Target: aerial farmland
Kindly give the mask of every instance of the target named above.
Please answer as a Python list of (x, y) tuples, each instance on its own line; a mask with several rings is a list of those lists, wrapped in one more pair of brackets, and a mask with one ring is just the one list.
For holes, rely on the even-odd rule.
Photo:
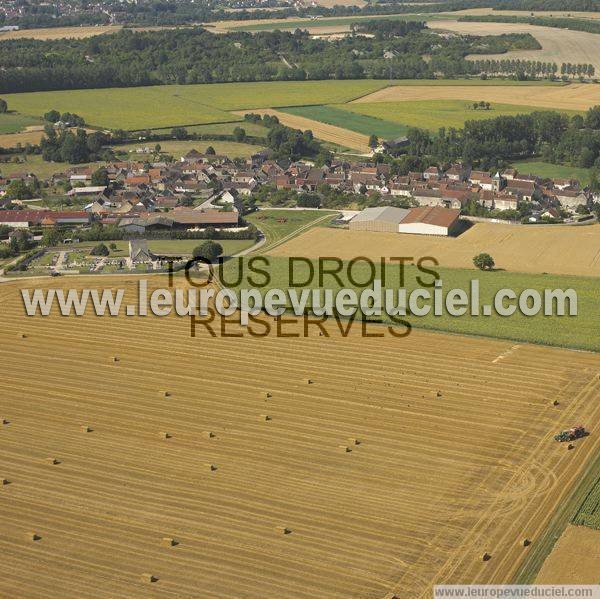
[(560, 592), (566, 584), (600, 598), (600, 14), (589, 0), (558, 5), (555, 0), (405, 2), (248, 0), (131, 2), (62, 0), (55, 6), (4, 0), (0, 10), (0, 598), (435, 599), (441, 596), (542, 596), (539, 585)]
[[(542, 534), (552, 511), (576, 483), (578, 474), (598, 448), (600, 363), (596, 355), (488, 340), (420, 333), (406, 339), (310, 336), (302, 339), (214, 339), (204, 331), (190, 339), (188, 319), (85, 319), (32, 319), (22, 316), (15, 285), (3, 286), (2, 349), (5, 371), (0, 452), (4, 484), (0, 493), (3, 519), (0, 589), (34, 595), (39, 588), (73, 597), (87, 591), (99, 596), (189, 595), (202, 588), (202, 596), (381, 597), (390, 592), (402, 597), (425, 597), (433, 584), (469, 579), (481, 583), (502, 582), (514, 575)], [(593, 435), (569, 451), (551, 436), (574, 420), (584, 421)], [(29, 373), (44, 363), (43, 377), (32, 378)], [(156, 359), (167, 377), (155, 375)]]

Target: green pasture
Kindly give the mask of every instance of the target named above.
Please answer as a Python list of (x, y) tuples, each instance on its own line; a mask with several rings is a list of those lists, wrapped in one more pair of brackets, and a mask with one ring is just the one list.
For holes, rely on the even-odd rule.
[(303, 106), (299, 107), (284, 108), (283, 112), (311, 119), (367, 135), (373, 134), (384, 139), (391, 139), (404, 135), (408, 128), (404, 125), (366, 115), (355, 113), (349, 113), (348, 111), (336, 106)]
[(513, 167), (522, 173), (537, 175), (544, 178), (573, 178), (577, 180), (583, 185), (588, 185), (590, 178), (590, 169), (579, 167), (560, 165), (539, 161), (523, 161), (513, 163)]
[(227, 111), (297, 105), (343, 103), (375, 91), (387, 85), (387, 81), (371, 80), (344, 80), (340, 81), (311, 81), (240, 83), (150, 86), (146, 87), (78, 90), (10, 94), (4, 96), (11, 107), (26, 115), (39, 116), (51, 109), (76, 113), (84, 117), (88, 124), (102, 128), (138, 130), (148, 128), (169, 128), (175, 126), (239, 121), (241, 117)]
[[(17, 133), (24, 130), (27, 126), (43, 124), (41, 120), (42, 119), (10, 111), (6, 113), (0, 113), (0, 134), (8, 134)], [(3, 95), (4, 99), (7, 96)]]

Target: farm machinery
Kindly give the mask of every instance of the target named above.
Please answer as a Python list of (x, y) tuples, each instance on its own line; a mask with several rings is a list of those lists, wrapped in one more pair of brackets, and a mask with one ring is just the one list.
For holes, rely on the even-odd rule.
[(554, 440), (559, 442), (563, 442), (572, 441), (576, 439), (584, 437), (588, 434), (583, 426), (576, 426), (566, 430), (564, 430), (554, 436)]

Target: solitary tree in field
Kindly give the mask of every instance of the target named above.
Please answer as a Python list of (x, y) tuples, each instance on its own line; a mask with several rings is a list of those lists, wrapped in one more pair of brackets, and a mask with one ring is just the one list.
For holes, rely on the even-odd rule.
[(0, 113), (6, 113), (8, 109), (8, 106), (6, 101), (0, 98)]
[(193, 257), (197, 259), (202, 258), (211, 262), (215, 261), (217, 258), (223, 254), (223, 248), (220, 244), (212, 240), (208, 240), (193, 249)]
[(495, 264), (494, 260), (490, 254), (486, 253), (480, 253), (473, 258), (473, 262), (475, 266), (481, 270), (490, 270), (494, 268)]
[(376, 135), (372, 134), (369, 138), (368, 144), (371, 149), (375, 149), (379, 144), (378, 138)]

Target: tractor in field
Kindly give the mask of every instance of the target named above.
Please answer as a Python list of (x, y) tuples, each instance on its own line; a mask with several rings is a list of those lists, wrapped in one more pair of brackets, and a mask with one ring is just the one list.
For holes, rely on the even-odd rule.
[(588, 434), (583, 426), (576, 426), (566, 430), (564, 430), (554, 436), (554, 440), (559, 442), (563, 442), (572, 441), (576, 439), (584, 437)]

